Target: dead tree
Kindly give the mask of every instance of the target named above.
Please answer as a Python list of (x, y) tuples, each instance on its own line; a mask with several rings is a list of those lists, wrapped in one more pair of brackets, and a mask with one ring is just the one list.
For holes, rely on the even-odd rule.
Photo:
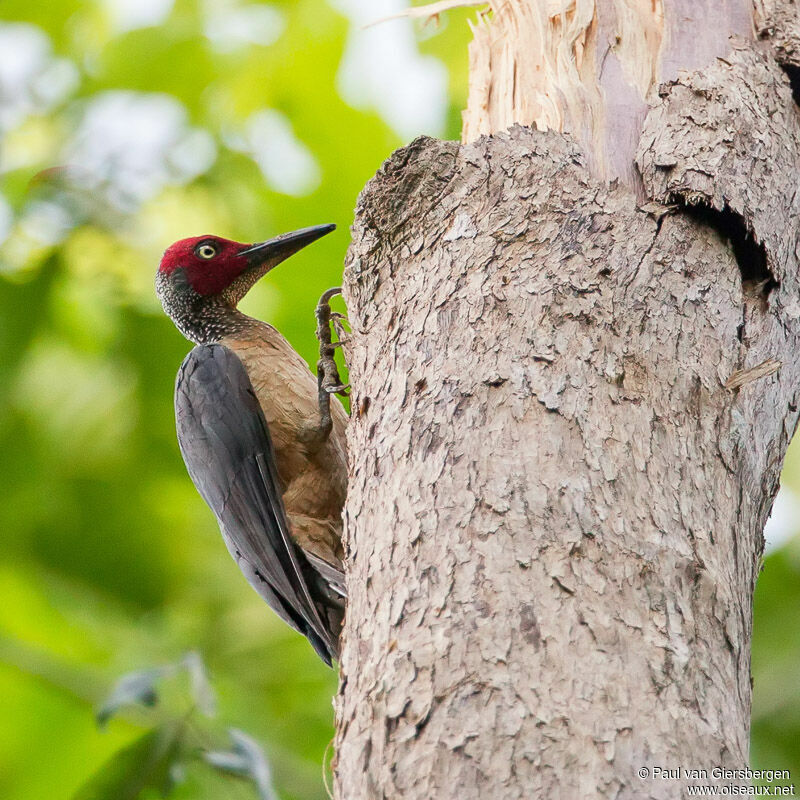
[(423, 138), (396, 152), (361, 193), (346, 267), (345, 290), (353, 330), (350, 352), (353, 399), (346, 525), (349, 597), (337, 714), (337, 795), (340, 800), (530, 800), (534, 798), (675, 798), (684, 784), (638, 777), (642, 767), (742, 767), (749, 763), (751, 603), (763, 546), (762, 531), (776, 493), (783, 456), (798, 419), (800, 296), (798, 288), (800, 119), (788, 77), (800, 66), (798, 7), (792, 0), (577, 0), (497, 0), (476, 26), (471, 52), (471, 88), (462, 144)]

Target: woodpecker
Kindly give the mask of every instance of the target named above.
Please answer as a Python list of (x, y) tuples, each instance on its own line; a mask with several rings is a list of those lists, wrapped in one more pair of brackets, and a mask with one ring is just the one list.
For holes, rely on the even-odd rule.
[(345, 594), (341, 541), (342, 513), (347, 481), (345, 439), (347, 414), (334, 392), (344, 391), (336, 369), (330, 337), (330, 299), (339, 289), (326, 291), (316, 311), (321, 344), (317, 378), (302, 358), (273, 326), (241, 313), (236, 306), (253, 285), (271, 269), (307, 245), (334, 230), (335, 225), (320, 225), (285, 234), (258, 244), (245, 244), (210, 235), (179, 240), (165, 251), (156, 276), (156, 291), (163, 307), (182, 334), (196, 345), (181, 364), (174, 389), (178, 445), (193, 483), (216, 517), (225, 543), (250, 584), (284, 621), (304, 635), (328, 666), (337, 657)]

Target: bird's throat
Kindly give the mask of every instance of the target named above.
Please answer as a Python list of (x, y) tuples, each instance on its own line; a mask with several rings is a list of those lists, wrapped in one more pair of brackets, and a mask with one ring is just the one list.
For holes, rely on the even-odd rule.
[(252, 319), (238, 310), (223, 303), (211, 306), (205, 305), (179, 317), (173, 317), (173, 321), (185, 337), (196, 344), (207, 344), (219, 342), (226, 337), (241, 333), (249, 328), (252, 323)]
[(221, 296), (203, 296), (186, 287), (177, 287), (159, 272), (156, 282), (157, 293), (165, 311), (183, 335), (196, 344), (208, 344), (217, 342), (226, 337), (246, 331), (252, 324), (254, 320), (241, 312), (225, 298)]

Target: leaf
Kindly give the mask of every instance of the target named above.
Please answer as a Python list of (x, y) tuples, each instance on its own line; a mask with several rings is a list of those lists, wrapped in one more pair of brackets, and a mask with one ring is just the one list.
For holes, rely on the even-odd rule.
[(116, 752), (73, 796), (72, 800), (136, 800), (145, 789), (155, 789), (165, 798), (172, 787), (173, 767), (180, 753), (182, 726), (178, 723), (170, 723), (151, 730), (126, 747)]
[(191, 651), (184, 658), (182, 663), (189, 675), (192, 696), (199, 710), (208, 717), (213, 717), (216, 712), (216, 694), (210, 682), (206, 668), (201, 656), (197, 651)]
[(221, 771), (230, 773), (251, 779), (256, 786), (260, 800), (278, 800), (278, 795), (273, 785), (270, 765), (262, 748), (258, 742), (240, 730), (234, 729), (229, 729), (229, 734), (233, 743), (232, 751), (209, 751), (204, 754), (204, 759), (212, 766)]
[(138, 704), (151, 707), (159, 701), (156, 686), (162, 678), (171, 677), (185, 669), (189, 676), (192, 698), (199, 709), (207, 716), (215, 715), (216, 695), (210, 683), (204, 663), (199, 653), (192, 650), (180, 662), (128, 673), (119, 679), (112, 689), (108, 697), (97, 713), (98, 723), (102, 726), (124, 706)]
[(97, 721), (102, 726), (123, 706), (133, 704), (141, 704), (148, 707), (154, 706), (159, 698), (155, 688), (156, 683), (165, 676), (174, 674), (177, 668), (175, 664), (163, 666), (130, 673), (120, 678), (112, 689), (110, 694), (97, 713)]

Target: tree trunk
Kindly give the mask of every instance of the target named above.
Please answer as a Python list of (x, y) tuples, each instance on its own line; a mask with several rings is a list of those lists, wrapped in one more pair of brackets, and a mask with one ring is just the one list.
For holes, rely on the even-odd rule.
[[(337, 708), (337, 795), (340, 799), (675, 798), (687, 781), (639, 777), (642, 767), (744, 767), (748, 763), (751, 607), (766, 521), (778, 484), (783, 455), (798, 419), (800, 297), (798, 293), (800, 118), (778, 61), (792, 37), (791, 24), (774, 22), (790, 3), (759, 4), (755, 19), (762, 38), (710, 44), (687, 53), (684, 73), (677, 42), (688, 41), (679, 2), (647, 3), (673, 26), (648, 62), (671, 75), (667, 83), (630, 83), (628, 120), (577, 133), (574, 120), (586, 111), (566, 97), (556, 75), (544, 93), (565, 103), (560, 126), (521, 114), (536, 103), (491, 110), (483, 137), (466, 145), (421, 138), (393, 155), (361, 194), (346, 268), (345, 290), (353, 332), (348, 356), (353, 390), (346, 528), (349, 596)], [(607, 87), (602, 67), (581, 78), (595, 103), (589, 127), (622, 100)], [(498, 98), (497, 63), (472, 53), (485, 98)], [(702, 17), (712, 30), (734, 3), (706, 1)], [(587, 25), (599, 30), (612, 3), (596, 0)], [(515, 120), (551, 129), (497, 131)], [(465, 117), (467, 139), (480, 112), (474, 104)], [(529, 84), (520, 67), (512, 99)], [(741, 28), (741, 4), (724, 36)], [(480, 25), (474, 47), (493, 38)], [(517, 2), (497, 8), (493, 25)], [(640, 6), (635, 0), (617, 0), (619, 9)]]

